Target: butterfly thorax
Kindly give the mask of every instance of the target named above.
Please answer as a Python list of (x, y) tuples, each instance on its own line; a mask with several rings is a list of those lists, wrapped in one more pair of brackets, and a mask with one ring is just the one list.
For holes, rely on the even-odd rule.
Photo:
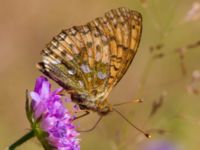
[(110, 112), (112, 111), (112, 106), (108, 101), (107, 99), (97, 99), (101, 97), (86, 97), (83, 95), (76, 94), (72, 94), (72, 96), (71, 96), (73, 101), (77, 103), (79, 105), (80, 109), (85, 110), (91, 110), (100, 114), (101, 115), (105, 115)]

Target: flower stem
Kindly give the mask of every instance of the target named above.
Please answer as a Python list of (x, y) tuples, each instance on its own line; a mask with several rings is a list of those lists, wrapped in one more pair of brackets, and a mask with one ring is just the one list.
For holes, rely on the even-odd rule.
[(14, 149), (22, 144), (35, 136), (34, 131), (32, 130), (23, 136), (18, 140), (16, 142), (9, 146), (7, 150), (14, 150)]

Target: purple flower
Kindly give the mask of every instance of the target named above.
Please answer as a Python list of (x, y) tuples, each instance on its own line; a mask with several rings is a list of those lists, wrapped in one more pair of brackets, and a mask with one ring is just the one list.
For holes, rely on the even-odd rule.
[(72, 123), (74, 117), (73, 117), (65, 107), (62, 101), (62, 97), (60, 93), (62, 89), (63, 88), (56, 89), (55, 91), (51, 92), (51, 85), (46, 78), (41, 76), (37, 78), (34, 91), (30, 92), (30, 96), (32, 100), (30, 106), (28, 103), (27, 110), (27, 115), (30, 122), (35, 133), (35, 134), (42, 144), (45, 149), (50, 150), (78, 150), (80, 149), (79, 138), (78, 140), (79, 133), (75, 130), (75, 126)]
[(143, 150), (177, 150), (179, 149), (177, 145), (172, 142), (171, 142), (167, 140), (155, 140), (157, 141), (152, 141), (148, 143), (144, 146), (145, 147), (141, 149)]

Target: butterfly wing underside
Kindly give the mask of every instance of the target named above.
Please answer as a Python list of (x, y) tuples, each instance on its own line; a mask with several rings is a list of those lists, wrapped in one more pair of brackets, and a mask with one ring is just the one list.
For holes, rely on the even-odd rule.
[(106, 13), (104, 17), (97, 18), (83, 26), (75, 26), (65, 30), (56, 36), (51, 41), (42, 52), (43, 60), (38, 66), (41, 71), (66, 89), (72, 90), (76, 93), (89, 101), (103, 101), (107, 97), (111, 90), (120, 80), (127, 70), (135, 55), (139, 44), (142, 30), (142, 17), (138, 12), (124, 8), (119, 8), (117, 9), (113, 9)]

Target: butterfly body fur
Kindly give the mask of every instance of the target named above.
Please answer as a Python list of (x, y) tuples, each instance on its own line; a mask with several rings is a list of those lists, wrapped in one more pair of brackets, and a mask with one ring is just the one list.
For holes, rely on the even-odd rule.
[(112, 110), (112, 106), (107, 99), (108, 96), (114, 86), (118, 83), (129, 67), (138, 49), (142, 31), (142, 17), (140, 13), (136, 11), (123, 8), (117, 8), (119, 9), (114, 9), (107, 12), (104, 17), (97, 18), (82, 26), (75, 26), (65, 30), (56, 36), (51, 41), (42, 52), (43, 60), (38, 65), (39, 70), (55, 81), (67, 91), (72, 90), (71, 96), (72, 100), (78, 104), (81, 109), (86, 109), (95, 111), (102, 115), (106, 114)]

